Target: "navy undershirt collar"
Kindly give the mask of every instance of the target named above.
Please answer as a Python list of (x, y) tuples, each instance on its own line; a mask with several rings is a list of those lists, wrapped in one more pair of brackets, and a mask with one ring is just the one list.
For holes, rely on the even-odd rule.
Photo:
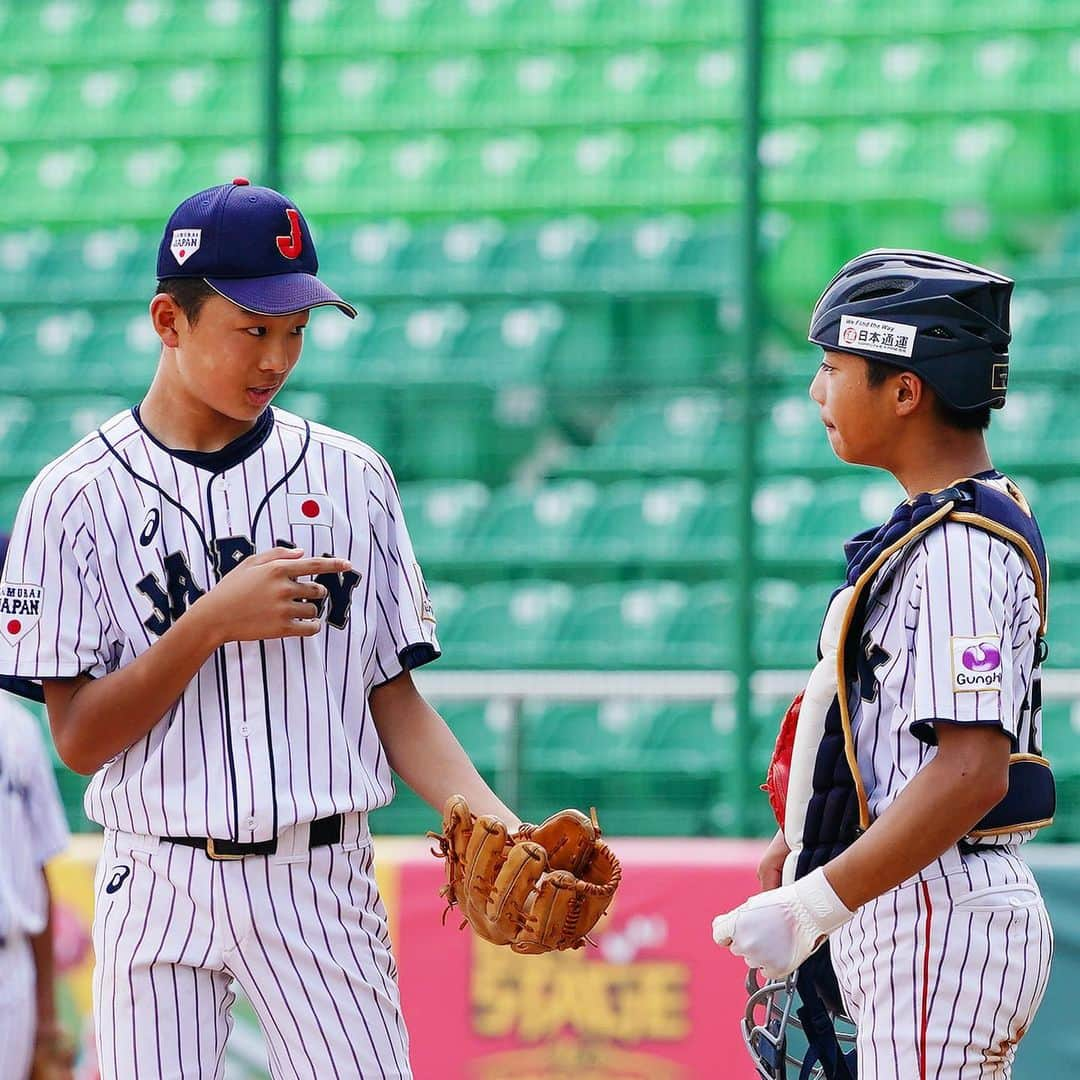
[(217, 451), (205, 452), (183, 449), (177, 449), (166, 446), (147, 429), (140, 416), (138, 404), (132, 407), (132, 415), (146, 436), (157, 446), (170, 455), (186, 463), (213, 473), (221, 473), (241, 462), (261, 448), (268, 438), (274, 426), (273, 410), (269, 406), (259, 416), (252, 428)]

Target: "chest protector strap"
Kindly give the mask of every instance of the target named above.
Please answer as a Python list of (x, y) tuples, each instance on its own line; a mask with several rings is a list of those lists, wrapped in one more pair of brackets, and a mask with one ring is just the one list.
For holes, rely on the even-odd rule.
[[(1046, 629), (1048, 567), (1041, 535), (1022, 495), (1010, 482), (966, 479), (936, 493), (926, 493), (900, 506), (883, 526), (859, 535), (845, 547), (848, 558), (847, 584), (832, 597), (819, 640), (819, 660), (807, 685), (795, 737), (784, 827), (791, 853), (785, 866), (785, 881), (801, 877), (835, 857), (871, 825), (866, 789), (859, 771), (851, 720), (852, 706), (861, 690), (858, 660), (869, 596), (887, 582), (911, 544), (948, 519), (988, 531), (1018, 548), (1033, 572), (1040, 615), (1039, 653), (1041, 659)], [(1055, 802), (1053, 776), (1039, 746), (1032, 744), (1011, 755), (1008, 793), (965, 838), (976, 841), (1040, 828), (1052, 822)], [(1042, 704), (1037, 668), (1024, 708), (1035, 710)]]

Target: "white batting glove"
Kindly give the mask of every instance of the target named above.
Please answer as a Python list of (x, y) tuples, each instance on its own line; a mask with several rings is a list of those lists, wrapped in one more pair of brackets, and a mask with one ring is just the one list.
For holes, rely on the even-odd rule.
[(717, 916), (712, 923), (713, 938), (717, 945), (730, 948), (733, 954), (744, 957), (749, 967), (760, 968), (769, 979), (786, 977), (824, 942), (830, 933), (851, 919), (854, 915), (841, 901), (826, 878), (823, 867), (789, 885), (756, 895), (731, 911)]

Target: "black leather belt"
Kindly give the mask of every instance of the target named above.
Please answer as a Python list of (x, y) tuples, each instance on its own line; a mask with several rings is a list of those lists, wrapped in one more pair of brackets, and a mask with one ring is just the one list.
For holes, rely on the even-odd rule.
[[(217, 860), (232, 860), (254, 855), (274, 855), (277, 850), (277, 838), (257, 842), (243, 843), (204, 837), (168, 836), (160, 838), (166, 842), (205, 850), (209, 858)], [(340, 813), (310, 822), (310, 834), (309, 847), (314, 848), (338, 843), (341, 839), (342, 819)]]

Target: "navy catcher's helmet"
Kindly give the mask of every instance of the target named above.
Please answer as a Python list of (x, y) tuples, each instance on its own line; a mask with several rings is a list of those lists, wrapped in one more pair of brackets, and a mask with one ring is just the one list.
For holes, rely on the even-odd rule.
[(826, 350), (854, 354), (916, 373), (952, 408), (963, 411), (988, 406), (999, 408), (1004, 404), (1008, 382), (1009, 304), (1014, 281), (981, 267), (930, 252), (876, 249), (850, 260), (835, 276), (813, 308), (808, 340)]

